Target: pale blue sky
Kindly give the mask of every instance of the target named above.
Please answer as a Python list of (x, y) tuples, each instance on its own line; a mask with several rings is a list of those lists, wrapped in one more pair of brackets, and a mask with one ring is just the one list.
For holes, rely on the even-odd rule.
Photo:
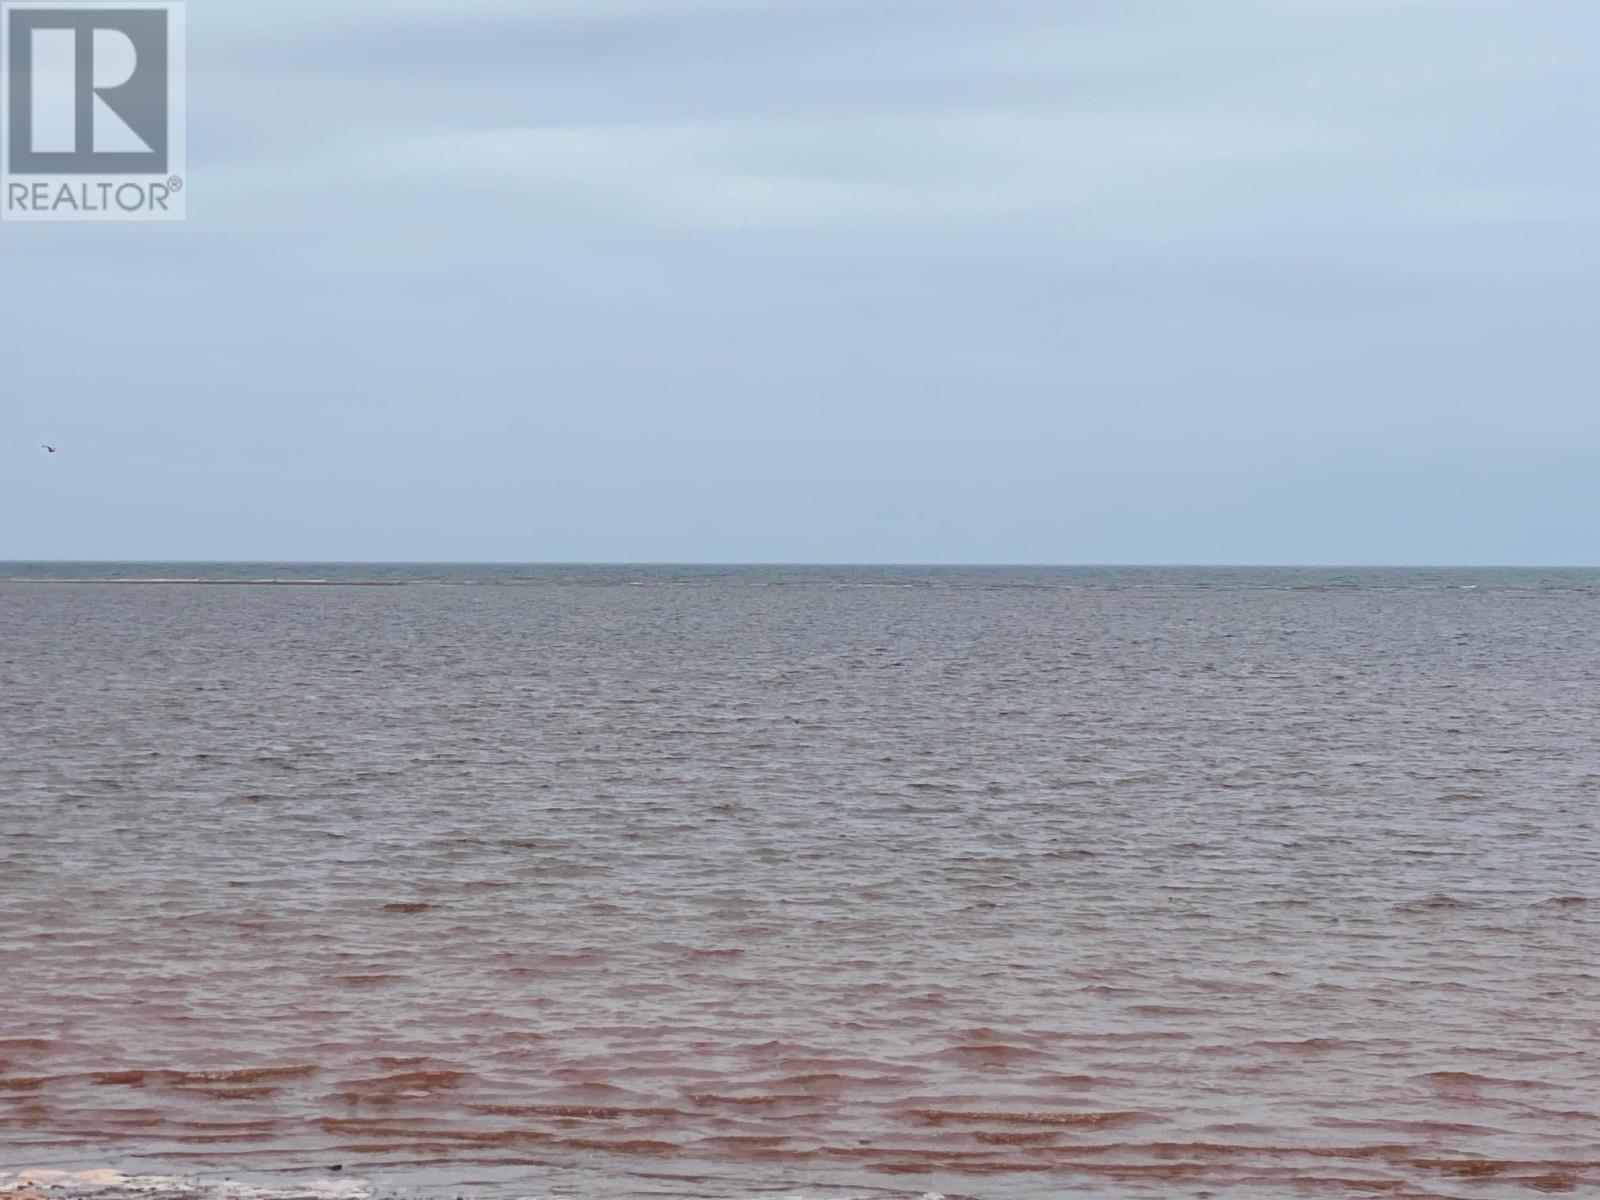
[(1590, 0), (835, 0), (198, 0), (190, 5), (190, 222), (180, 226), (3, 225), (0, 238), (0, 558), (1433, 563), (1600, 563), (1600, 151), (1600, 8)]

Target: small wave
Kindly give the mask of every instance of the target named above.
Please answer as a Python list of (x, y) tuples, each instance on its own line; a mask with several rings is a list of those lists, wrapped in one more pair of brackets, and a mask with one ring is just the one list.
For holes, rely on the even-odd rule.
[(313, 1074), (319, 1069), (313, 1064), (297, 1064), (293, 1065), (223, 1069), (199, 1071), (179, 1071), (172, 1073), (180, 1083), (218, 1083), (255, 1082), (271, 1080), (303, 1078)]
[(1399, 912), (1419, 912), (1452, 910), (1472, 907), (1472, 902), (1446, 894), (1440, 893), (1397, 904), (1395, 910)]
[(933, 1108), (909, 1109), (912, 1115), (937, 1124), (953, 1123), (974, 1124), (998, 1123), (1061, 1126), (1117, 1127), (1156, 1119), (1152, 1113), (1134, 1110), (1094, 1112), (1045, 1112), (979, 1111)]
[(394, 973), (352, 973), (330, 976), (332, 980), (345, 986), (356, 988), (374, 988), (387, 986), (401, 981), (404, 977)]
[(1353, 1044), (1343, 1039), (1328, 1037), (1311, 1037), (1297, 1040), (1261, 1040), (1252, 1044), (1265, 1049), (1282, 1050), (1300, 1053), (1322, 1053), (1331, 1052)]
[(688, 1099), (697, 1105), (708, 1106), (728, 1105), (755, 1108), (768, 1108), (794, 1103), (794, 1097), (763, 1094), (748, 1096), (731, 1096), (708, 1092), (694, 1092), (687, 1095)]
[(185, 1087), (267, 1083), (306, 1077), (316, 1072), (317, 1067), (309, 1063), (285, 1066), (217, 1069), (213, 1070), (184, 1070), (165, 1068), (137, 1068), (95, 1073), (91, 1077), (93, 1083), (100, 1086), (143, 1087), (149, 1085), (162, 1085), (181, 1088)]
[(54, 1200), (124, 1200), (129, 1197), (170, 1197), (174, 1200), (193, 1200), (199, 1196), (211, 1200), (361, 1200), (374, 1194), (371, 1186), (357, 1182), (312, 1179), (274, 1187), (224, 1180), (215, 1181), (159, 1175), (135, 1176), (108, 1169), (74, 1171), (54, 1170), (24, 1170), (0, 1174), (0, 1197), (34, 1200), (49, 1195)]
[(471, 1106), (473, 1111), (489, 1115), (538, 1116), (568, 1119), (599, 1120), (615, 1120), (636, 1117), (669, 1117), (682, 1115), (679, 1109), (661, 1106), (619, 1106), (572, 1104), (476, 1104)]
[(976, 1130), (972, 1135), (977, 1141), (989, 1144), (1006, 1145), (1041, 1145), (1054, 1142), (1064, 1135), (1062, 1130), (1025, 1131), (994, 1131)]
[(442, 1090), (454, 1089), (463, 1085), (470, 1077), (470, 1072), (454, 1069), (408, 1071), (362, 1080), (343, 1081), (343, 1086), (356, 1094), (382, 1095), (403, 1092), (427, 1093)]

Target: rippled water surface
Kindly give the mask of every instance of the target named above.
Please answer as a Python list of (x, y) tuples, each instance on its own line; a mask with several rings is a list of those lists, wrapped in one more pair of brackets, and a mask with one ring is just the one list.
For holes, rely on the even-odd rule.
[[(288, 1180), (329, 1171), (422, 1190), (570, 1197), (943, 1194), (994, 1197), (1600, 1196), (1600, 573), (1520, 572), (9, 566), (0, 585), (0, 1168), (103, 1168), (184, 1175), (232, 1171)], [(130, 585), (110, 579), (257, 580)], [(280, 586), (313, 579), (397, 586)]]

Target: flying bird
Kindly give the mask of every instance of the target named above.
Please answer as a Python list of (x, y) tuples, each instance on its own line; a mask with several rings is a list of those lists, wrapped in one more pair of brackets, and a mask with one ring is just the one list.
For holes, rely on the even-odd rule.
[(46, 450), (48, 453), (53, 454), (57, 452), (57, 448), (49, 445), (43, 445), (42, 448)]

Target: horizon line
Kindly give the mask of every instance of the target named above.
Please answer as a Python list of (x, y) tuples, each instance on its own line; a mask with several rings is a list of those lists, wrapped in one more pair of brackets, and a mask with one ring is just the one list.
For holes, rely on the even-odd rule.
[(1600, 570), (1600, 563), (1315, 562), (1221, 562), (1049, 561), (781, 560), (621, 560), (497, 559), (306, 559), (120, 558), (0, 559), (0, 566), (43, 565), (47, 566), (166, 565), (223, 566), (357, 566), (612, 567), (825, 568), (1004, 569), (1094, 569), (1409, 570)]

